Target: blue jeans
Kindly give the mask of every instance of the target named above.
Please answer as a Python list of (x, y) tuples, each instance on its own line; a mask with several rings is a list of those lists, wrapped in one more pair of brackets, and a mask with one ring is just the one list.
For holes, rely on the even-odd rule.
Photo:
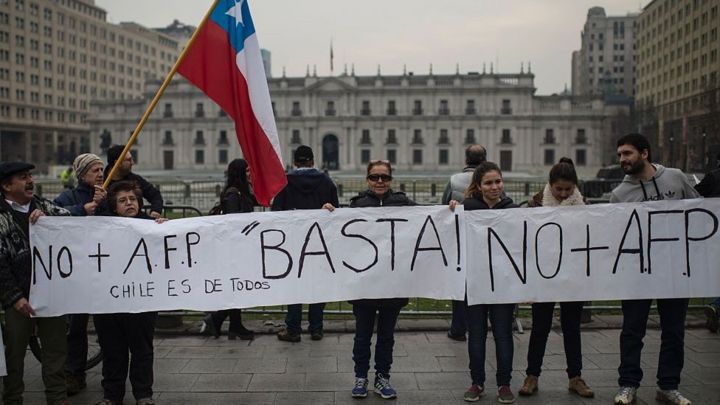
[(371, 343), (376, 315), (378, 320), (377, 331), (377, 339), (375, 347), (375, 371), (388, 377), (393, 359), (394, 337), (394, 330), (402, 306), (379, 306), (371, 304), (354, 304), (353, 307), (356, 323), (353, 351), (354, 370), (356, 378), (367, 378), (371, 353)]
[[(302, 304), (292, 304), (287, 306), (287, 312), (285, 320), (287, 331), (294, 334), (301, 334)], [(323, 316), (325, 303), (316, 303), (314, 304), (309, 304), (308, 309), (308, 313), (309, 329), (310, 333), (323, 331)]]
[(469, 365), (473, 384), (484, 386), (485, 380), (485, 368), (487, 329), (487, 322), (489, 317), (495, 343), (497, 366), (496, 378), (498, 386), (510, 385), (513, 359), (513, 346), (512, 327), (514, 304), (500, 304), (488, 305), (483, 304), (467, 306), (467, 318), (469, 334), (468, 347), (470, 361)]
[[(685, 322), (689, 299), (657, 299), (657, 307), (660, 318), (661, 334), (661, 344), (657, 376), (657, 383), (659, 388), (665, 390), (678, 389), (682, 369), (684, 365), (684, 342)], [(639, 387), (643, 374), (641, 366), (641, 353), (651, 304), (652, 300), (647, 299), (643, 300), (628, 300), (622, 301), (623, 325), (620, 340), (621, 362), (618, 369), (619, 373), (618, 385), (622, 386)]]
[[(564, 302), (560, 303), (561, 324), (567, 365), (566, 373), (570, 379), (581, 375), (582, 365), (580, 323), (584, 302)], [(532, 304), (532, 328), (527, 357), (528, 365), (526, 371), (528, 375), (540, 376), (544, 356), (549, 333), (551, 329), (555, 302), (550, 302)]]

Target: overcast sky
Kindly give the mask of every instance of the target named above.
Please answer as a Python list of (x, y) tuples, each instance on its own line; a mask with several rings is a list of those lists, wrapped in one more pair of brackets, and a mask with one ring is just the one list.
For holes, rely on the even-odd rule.
[[(538, 94), (547, 94), (562, 91), (566, 84), (570, 87), (571, 52), (580, 48), (580, 35), (589, 7), (602, 6), (608, 15), (625, 15), (630, 12), (638, 12), (648, 0), (354, 0), (248, 0), (261, 46), (272, 52), (272, 75), (280, 77), (284, 66), (288, 76), (304, 76), (308, 65), (317, 65), (318, 76), (330, 74), (329, 50), (332, 37), (334, 52), (335, 74), (341, 74), (344, 64), (354, 64), (357, 75), (374, 75), (379, 64), (383, 74), (401, 74), (404, 66), (418, 74), (427, 74), (431, 63), (435, 74), (453, 74), (458, 63), (461, 72), (481, 71), (485, 62), (489, 71), (490, 64), (498, 61), (501, 73), (519, 72), (521, 62), (531, 62)], [(107, 10), (109, 22), (133, 21), (149, 27), (168, 26), (175, 18), (186, 24), (197, 25), (212, 2), (208, 0), (96, 0), (97, 5)]]

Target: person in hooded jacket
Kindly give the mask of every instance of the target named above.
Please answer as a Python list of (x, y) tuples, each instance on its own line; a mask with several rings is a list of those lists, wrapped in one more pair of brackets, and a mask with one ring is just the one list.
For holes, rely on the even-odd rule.
[[(626, 174), (621, 184), (612, 191), (611, 203), (686, 199), (700, 197), (681, 170), (651, 163), (651, 153), (649, 141), (641, 134), (632, 133), (621, 137), (617, 142), (617, 154), (621, 167)], [(691, 401), (686, 398), (678, 391), (684, 360), (684, 341), (685, 323), (689, 301), (688, 297), (687, 298), (657, 299), (657, 310), (660, 317), (661, 337), (661, 344), (658, 362), (656, 399), (661, 402), (673, 404), (690, 405)], [(622, 300), (623, 325), (620, 340), (619, 390), (614, 399), (614, 405), (624, 405), (634, 403), (636, 399), (636, 392), (644, 375), (641, 366), (641, 355), (652, 299)]]
[[(583, 301), (560, 303), (560, 316), (567, 367), (566, 371), (569, 379), (569, 391), (588, 398), (593, 397), (594, 393), (581, 377), (582, 361), (580, 325), (583, 306)], [(549, 173), (549, 180), (542, 191), (538, 192), (528, 203), (528, 207), (560, 207), (585, 205), (584, 199), (578, 188), (578, 179), (573, 162), (570, 158), (562, 157), (559, 162), (552, 167)], [(549, 333), (551, 329), (555, 302), (539, 302), (532, 304), (532, 328), (527, 357), (526, 377), (519, 394), (523, 396), (534, 395), (538, 390), (538, 379), (540, 375)]]
[[(513, 316), (515, 304), (479, 304), (467, 306), (467, 320), (469, 336), (468, 341), (468, 347), (470, 362), (471, 385), (464, 394), (464, 400), (468, 402), (478, 401), (485, 392), (485, 363), (488, 317), (491, 324), (496, 349), (497, 365), (496, 377), (498, 389), (497, 398), (500, 403), (512, 403), (516, 400), (510, 388), (514, 346), (513, 345), (512, 328)], [(494, 162), (482, 162), (475, 170), (470, 184), (467, 189), (463, 205), (466, 211), (482, 209), (505, 209), (518, 207), (512, 200), (504, 194), (504, 184), (500, 168)]]
[[(280, 211), (300, 209), (320, 209), (326, 204), (330, 204), (335, 207), (339, 205), (337, 189), (335, 185), (327, 175), (315, 168), (313, 151), (309, 146), (301, 145), (294, 151), (294, 164), (296, 168), (287, 174), (287, 186), (277, 194), (273, 200), (271, 206), (272, 211)], [(286, 328), (278, 332), (277, 336), (279, 340), (291, 342), (300, 342), (301, 335), (302, 304), (293, 304), (288, 306), (285, 322)], [(309, 330), (312, 340), (321, 340), (323, 336), (323, 314), (325, 303), (314, 303), (309, 305), (308, 312)]]
[[(102, 187), (104, 179), (102, 160), (96, 155), (89, 153), (85, 153), (76, 157), (73, 163), (73, 169), (78, 181), (77, 186), (60, 194), (54, 201), (54, 203), (68, 210), (74, 216), (92, 216), (103, 212), (107, 209), (106, 199), (107, 193)], [(68, 395), (73, 396), (87, 387), (85, 372), (88, 348), (87, 329), (89, 318), (88, 314), (70, 314), (69, 319), (69, 324), (67, 336), (66, 381)]]

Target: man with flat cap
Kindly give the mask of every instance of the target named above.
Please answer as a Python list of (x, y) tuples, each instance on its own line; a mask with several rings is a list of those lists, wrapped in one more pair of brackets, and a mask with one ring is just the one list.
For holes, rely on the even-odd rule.
[(2, 403), (8, 405), (22, 404), (24, 387), (23, 379), (25, 354), (34, 326), (37, 330), (43, 350), (41, 366), (47, 404), (67, 404), (64, 370), (66, 352), (66, 323), (64, 317), (35, 318), (33, 307), (28, 303), (31, 277), (31, 258), (29, 238), (29, 226), (45, 215), (69, 215), (68, 211), (34, 195), (34, 185), (31, 171), (35, 165), (22, 162), (1, 162), (0, 167), (0, 255), (0, 300), (5, 311), (5, 330), (6, 336), (5, 347), (7, 374), (3, 381)]
[[(279, 211), (301, 209), (319, 209), (328, 203), (335, 207), (339, 207), (337, 188), (330, 178), (324, 173), (315, 168), (313, 151), (309, 146), (301, 145), (294, 151), (294, 164), (296, 168), (287, 174), (287, 185), (273, 200), (271, 208), (274, 211)], [(298, 343), (301, 339), (302, 304), (296, 304), (288, 305), (288, 310), (285, 321), (287, 327), (276, 334), (279, 340)], [(314, 303), (309, 305), (308, 312), (309, 330), (312, 340), (321, 340), (323, 336), (323, 315), (325, 303)]]

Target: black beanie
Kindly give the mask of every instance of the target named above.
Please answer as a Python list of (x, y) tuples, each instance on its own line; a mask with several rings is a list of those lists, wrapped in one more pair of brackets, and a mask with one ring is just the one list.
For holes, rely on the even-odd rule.
[(120, 157), (121, 154), (124, 149), (124, 145), (113, 145), (107, 149), (107, 167), (113, 167), (115, 163)]

